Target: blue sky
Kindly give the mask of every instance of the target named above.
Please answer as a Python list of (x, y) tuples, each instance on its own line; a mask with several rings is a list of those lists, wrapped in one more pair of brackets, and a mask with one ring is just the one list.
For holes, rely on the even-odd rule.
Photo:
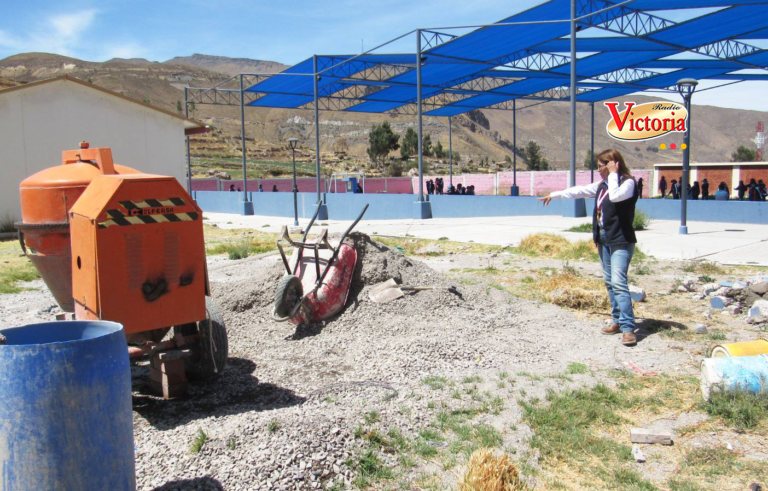
[[(268, 60), (292, 64), (315, 54), (359, 53), (363, 45), (365, 50), (416, 28), (493, 22), (540, 3), (542, 0), (417, 0), (388, 0), (381, 2), (366, 2), (358, 0), (295, 1), (196, 0), (114, 1), (30, 0), (24, 3), (5, 0), (0, 18), (0, 59), (18, 53), (36, 51), (55, 53), (92, 61), (104, 61), (114, 57), (141, 57), (156, 61), (197, 53)], [(694, 98), (694, 103), (768, 111), (768, 82), (753, 82), (699, 93)], [(395, 51), (413, 51), (413, 37), (390, 47)]]

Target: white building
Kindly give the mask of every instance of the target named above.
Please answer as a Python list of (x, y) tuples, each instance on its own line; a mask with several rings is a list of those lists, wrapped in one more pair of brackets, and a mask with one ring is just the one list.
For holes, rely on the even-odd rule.
[(61, 164), (61, 151), (76, 149), (81, 141), (89, 142), (91, 148), (111, 147), (114, 162), (148, 173), (173, 176), (186, 187), (185, 135), (208, 131), (203, 124), (86, 82), (67, 76), (50, 79), (0, 90), (0, 202), (0, 216), (9, 215), (16, 220), (20, 219), (19, 183), (25, 178), (43, 169)]

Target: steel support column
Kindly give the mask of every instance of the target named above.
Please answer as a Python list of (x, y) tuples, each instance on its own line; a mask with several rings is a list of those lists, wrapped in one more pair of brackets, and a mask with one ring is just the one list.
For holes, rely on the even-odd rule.
[(242, 215), (254, 215), (253, 203), (248, 202), (247, 193), (247, 177), (246, 168), (247, 162), (245, 124), (244, 113), (244, 89), (243, 76), (242, 73), (239, 77), (240, 103), (241, 131), (242, 166), (243, 178), (243, 187), (242, 191), (243, 195), (242, 202)]
[(453, 186), (452, 176), (453, 178), (453, 166), (452, 143), (452, 120), (450, 116), (448, 117), (449, 139), (449, 187)]
[(418, 158), (419, 186), (419, 193), (418, 202), (424, 202), (423, 187), (423, 154), (422, 117), (422, 105), (421, 68), (422, 61), (421, 48), (421, 30), (416, 30), (417, 44), (416, 52), (417, 88), (417, 122), (418, 142), (417, 146)]
[[(576, 98), (577, 94), (576, 73), (576, 4), (577, 0), (571, 0), (570, 37), (570, 135), (571, 139), (570, 158), (570, 168), (569, 187), (575, 186), (576, 180)], [(583, 198), (575, 200), (571, 216), (576, 217), (582, 217), (586, 216), (585, 200)]]
[(513, 164), (513, 184), (510, 190), (510, 196), (519, 196), (519, 189), (516, 182), (516, 166), (517, 156), (516, 133), (516, 99), (513, 99)]
[[(187, 190), (190, 195), (192, 195), (192, 175), (191, 164), (190, 141), (190, 137), (186, 134), (186, 151), (188, 179), (188, 188)], [(185, 115), (188, 119), (189, 116), (188, 103), (188, 89), (186, 86), (184, 89), (184, 101)]]
[(594, 102), (590, 102), (591, 114), (591, 124), (590, 131), (591, 135), (590, 156), (591, 154), (590, 161), (590, 173), (591, 171), (590, 177), (592, 184), (594, 181), (595, 159), (594, 148)]
[(322, 202), (321, 193), (321, 178), (320, 155), (320, 137), (319, 114), (319, 103), (318, 88), (319, 78), (317, 62), (317, 55), (313, 55), (313, 73), (314, 105), (315, 127), (316, 165), (316, 183), (317, 193), (316, 200), (320, 209), (318, 215), (318, 219), (327, 221), (328, 217), (327, 205)]
[(683, 168), (682, 177), (683, 183), (680, 184), (681, 208), (681, 223), (679, 229), (679, 234), (688, 234), (687, 223), (687, 200), (690, 171), (690, 136), (692, 119), (691, 110), (691, 98), (689, 96), (685, 98), (685, 103), (688, 116), (686, 131), (684, 135), (684, 141), (685, 147), (683, 150)]

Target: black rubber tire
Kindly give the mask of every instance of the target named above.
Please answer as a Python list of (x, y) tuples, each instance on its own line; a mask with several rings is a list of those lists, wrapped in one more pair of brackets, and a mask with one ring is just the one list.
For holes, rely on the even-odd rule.
[(277, 316), (283, 318), (289, 316), (297, 304), (301, 299), (303, 295), (303, 290), (301, 281), (297, 276), (287, 275), (282, 278), (279, 282), (275, 294), (274, 311)]
[(228, 340), (224, 320), (218, 307), (211, 297), (206, 297), (206, 320), (182, 326), (177, 326), (174, 330), (180, 330), (182, 335), (198, 334), (199, 340), (192, 356), (185, 358), (185, 367), (187, 376), (191, 380), (205, 380), (220, 375), (226, 366), (228, 355)]

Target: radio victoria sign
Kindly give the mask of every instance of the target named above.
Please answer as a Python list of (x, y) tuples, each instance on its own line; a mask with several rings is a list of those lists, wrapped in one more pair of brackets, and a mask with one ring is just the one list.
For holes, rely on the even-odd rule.
[(619, 102), (604, 102), (610, 112), (611, 118), (607, 124), (607, 132), (613, 139), (636, 141), (647, 140), (659, 137), (672, 132), (685, 133), (688, 114), (684, 106), (674, 103), (665, 101), (663, 102), (653, 102), (637, 105), (633, 102), (626, 102), (624, 111), (618, 112)]

